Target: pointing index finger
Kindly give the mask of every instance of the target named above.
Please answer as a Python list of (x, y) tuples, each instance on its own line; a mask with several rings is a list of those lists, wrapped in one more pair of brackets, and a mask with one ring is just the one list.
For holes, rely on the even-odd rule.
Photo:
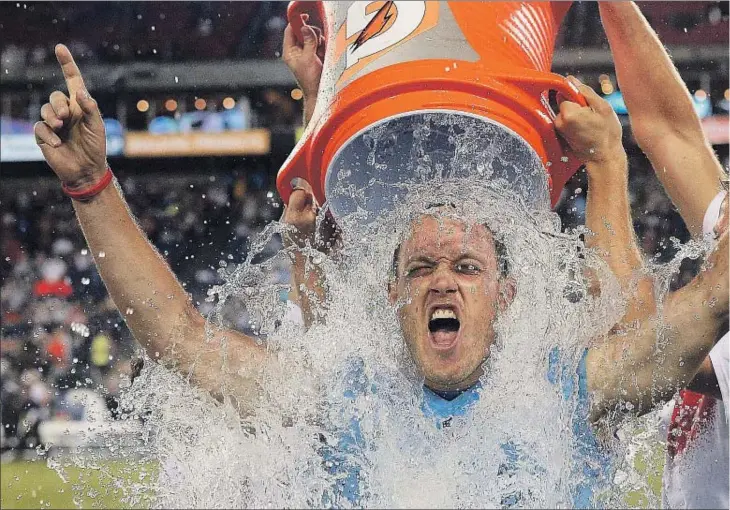
[(64, 75), (70, 98), (75, 98), (77, 90), (86, 90), (84, 82), (81, 73), (68, 48), (62, 44), (58, 44), (55, 48), (55, 54)]

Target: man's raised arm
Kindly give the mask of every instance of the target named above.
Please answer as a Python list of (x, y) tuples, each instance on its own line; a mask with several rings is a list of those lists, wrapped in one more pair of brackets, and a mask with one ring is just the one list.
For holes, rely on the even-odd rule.
[[(627, 306), (621, 323), (629, 323), (646, 315), (646, 311), (655, 311), (651, 280), (643, 272), (644, 264), (636, 240), (631, 219), (628, 191), (627, 157), (622, 144), (622, 130), (619, 120), (609, 104), (592, 89), (573, 77), (568, 77), (586, 99), (588, 105), (584, 107), (569, 101), (563, 101), (560, 106), (560, 112), (555, 121), (556, 129), (584, 164), (588, 178), (588, 188), (586, 212), (586, 226), (591, 232), (586, 238), (586, 246), (596, 251), (618, 281)], [(591, 274), (595, 284), (602, 285), (600, 274)]]
[(303, 121), (305, 128), (312, 117), (316, 105), (319, 89), (323, 66), (325, 47), (325, 42), (321, 28), (307, 24), (308, 16), (303, 13), (301, 34), (295, 34), (293, 25), (288, 24), (284, 33), (282, 58), (295, 77), (303, 93), (304, 104), (303, 113)]
[[(99, 271), (112, 298), (134, 336), (154, 359), (165, 357), (174, 362), (183, 374), (190, 375), (194, 382), (215, 395), (219, 395), (222, 371), (227, 369), (235, 379), (228, 382), (237, 386), (234, 391), (240, 404), (253, 395), (255, 375), (261, 369), (266, 354), (252, 339), (236, 332), (216, 329), (209, 331), (206, 343), (206, 321), (193, 306), (188, 296), (163, 259), (147, 239), (133, 218), (118, 187), (114, 183), (107, 185), (111, 176), (106, 163), (106, 142), (103, 122), (96, 103), (89, 95), (77, 66), (67, 48), (57, 44), (55, 51), (66, 81), (69, 97), (59, 91), (53, 92), (41, 111), (42, 120), (35, 125), (36, 140), (47, 162), (63, 183), (64, 191), (73, 198), (74, 209)], [(220, 350), (223, 343), (227, 343), (228, 352), (227, 367), (223, 366)]]
[[(322, 219), (319, 232), (317, 232), (317, 217), (319, 209), (310, 184), (303, 179), (297, 178), (291, 182), (292, 190), (289, 202), (285, 207), (281, 222), (294, 226), (294, 233), (284, 236), (283, 240), (292, 258), (289, 300), (298, 306), (301, 311), (305, 327), (309, 328), (314, 323), (322, 320), (327, 298), (326, 285), (326, 276), (320, 266), (314, 263), (313, 251), (319, 250), (328, 255), (336, 250), (340, 242), (338, 228), (332, 217), (328, 214)], [(303, 93), (304, 104), (303, 113), (303, 121), (305, 129), (311, 120), (317, 101), (324, 59), (325, 41), (320, 28), (308, 24), (308, 15), (302, 14), (301, 37), (297, 36), (292, 25), (288, 24), (284, 32), (282, 58), (296, 79)]]
[(601, 17), (612, 51), (618, 82), (629, 112), (634, 137), (653, 165), (657, 176), (681, 214), (693, 236), (700, 236), (705, 211), (712, 200), (721, 189), (721, 182), (725, 174), (704, 134), (687, 88), (655, 33), (634, 3), (621, 1), (604, 1), (599, 3)]
[(588, 107), (581, 107), (574, 103), (564, 102), (556, 122), (556, 128), (586, 165), (589, 181), (586, 224), (595, 233), (586, 243), (597, 249), (619, 281), (628, 306), (623, 322), (641, 319), (624, 334), (614, 333), (590, 346), (586, 360), (587, 383), (592, 395), (591, 417), (595, 421), (615, 409), (622, 402), (632, 403), (634, 412), (648, 411), (658, 401), (668, 399), (678, 389), (690, 382), (712, 347), (728, 314), (728, 239), (726, 233), (703, 270), (690, 284), (667, 297), (656, 319), (652, 288), (652, 281), (641, 273), (643, 262), (634, 238), (627, 193), (627, 171), (625, 154), (620, 143), (621, 137), (620, 125), (609, 105), (589, 88), (574, 81), (588, 101)]

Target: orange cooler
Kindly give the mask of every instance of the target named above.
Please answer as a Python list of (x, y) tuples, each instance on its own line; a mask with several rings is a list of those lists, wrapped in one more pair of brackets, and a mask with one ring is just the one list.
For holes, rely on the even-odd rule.
[(289, 200), (291, 178), (302, 177), (310, 182), (320, 203), (327, 201), (337, 218), (358, 210), (370, 215), (391, 207), (408, 182), (476, 175), (511, 187), (531, 207), (546, 208), (557, 201), (564, 184), (581, 165), (557, 136), (553, 124), (555, 113), (549, 104), (556, 95), (585, 105), (585, 100), (568, 80), (549, 72), (556, 34), (570, 2), (479, 2), (409, 1), (345, 2), (290, 2), (288, 16), (297, 34), (302, 14), (308, 14), (310, 23), (322, 26), (327, 44), (324, 69), (315, 113), (300, 141), (279, 172), (276, 185), (285, 202)]

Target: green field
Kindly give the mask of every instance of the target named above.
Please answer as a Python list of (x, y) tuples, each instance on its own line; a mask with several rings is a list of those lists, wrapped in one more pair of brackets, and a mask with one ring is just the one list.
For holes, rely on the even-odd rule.
[[(0, 507), (4, 509), (63, 508), (130, 508), (130, 504), (124, 499), (129, 495), (130, 489), (144, 480), (148, 481), (156, 477), (157, 467), (151, 464), (129, 466), (128, 462), (118, 461), (96, 462), (94, 468), (82, 468), (74, 466), (64, 466), (62, 471), (66, 479), (65, 482), (54, 469), (49, 468), (44, 460), (22, 461), (0, 464)], [(141, 504), (136, 508), (148, 508), (150, 504), (149, 490), (141, 499)]]
[[(61, 470), (66, 480), (62, 479), (57, 471), (48, 467), (45, 460), (32, 461), (22, 461), (0, 464), (0, 509), (63, 508), (150, 508), (152, 492), (147, 488), (154, 484), (157, 474), (157, 465), (153, 463), (133, 463), (116, 460), (90, 462), (83, 468), (62, 462), (64, 466)], [(622, 495), (623, 505), (629, 508), (649, 508), (657, 504), (661, 488), (661, 479), (663, 456), (663, 445), (658, 442), (646, 445), (648, 450), (634, 459), (634, 474), (639, 482), (635, 488)], [(128, 497), (135, 488), (141, 495), (137, 506), (130, 506)]]

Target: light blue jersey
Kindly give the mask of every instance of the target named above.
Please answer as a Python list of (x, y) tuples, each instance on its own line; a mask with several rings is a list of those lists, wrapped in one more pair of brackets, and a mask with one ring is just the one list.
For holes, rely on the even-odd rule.
[(464, 391), (454, 398), (450, 400), (446, 399), (424, 386), (423, 399), (421, 407), (425, 415), (432, 418), (437, 428), (441, 428), (450, 425), (452, 418), (465, 415), (471, 406), (477, 402), (480, 396), (481, 384), (477, 384)]
[[(598, 489), (611, 475), (611, 456), (599, 444), (589, 419), (589, 395), (587, 387), (586, 358), (587, 350), (583, 353), (576, 373), (577, 377), (573, 376), (571, 367), (560, 363), (560, 351), (556, 347), (549, 353), (547, 378), (550, 383), (559, 386), (564, 400), (568, 400), (575, 394), (577, 398), (575, 411), (572, 418), (573, 438), (575, 449), (573, 469), (574, 478), (580, 482), (573, 487), (573, 508), (596, 508), (599, 504), (594, 500)], [(575, 388), (576, 381), (578, 386), (576, 395)]]
[[(561, 363), (559, 350), (555, 349), (549, 353), (547, 379), (551, 384), (558, 385), (565, 400), (573, 399), (577, 380), (577, 405), (572, 421), (575, 454), (573, 468), (577, 484), (571, 489), (574, 508), (596, 508), (594, 497), (598, 485), (610, 475), (610, 456), (600, 448), (588, 419), (589, 404), (587, 387), (585, 353), (581, 360), (575, 377), (571, 368)], [(347, 432), (340, 435), (337, 445), (326, 446), (322, 451), (328, 470), (338, 477), (332, 494), (322, 503), (327, 507), (357, 506), (364, 495), (361, 491), (359, 465), (353, 460), (364, 445), (364, 439), (358, 422), (353, 419)], [(482, 388), (478, 383), (449, 401), (424, 386), (421, 408), (425, 416), (431, 418), (435, 426), (440, 429), (451, 426), (453, 418), (466, 415), (471, 407), (479, 400)], [(524, 456), (513, 442), (508, 442), (500, 445), (506, 461), (499, 469), (499, 474), (507, 476), (515, 470)], [(501, 502), (504, 509), (520, 506), (521, 498), (519, 494), (505, 494)], [(358, 377), (354, 379), (354, 388), (364, 389), (365, 377)], [(354, 399), (358, 389), (346, 392), (346, 398)]]

